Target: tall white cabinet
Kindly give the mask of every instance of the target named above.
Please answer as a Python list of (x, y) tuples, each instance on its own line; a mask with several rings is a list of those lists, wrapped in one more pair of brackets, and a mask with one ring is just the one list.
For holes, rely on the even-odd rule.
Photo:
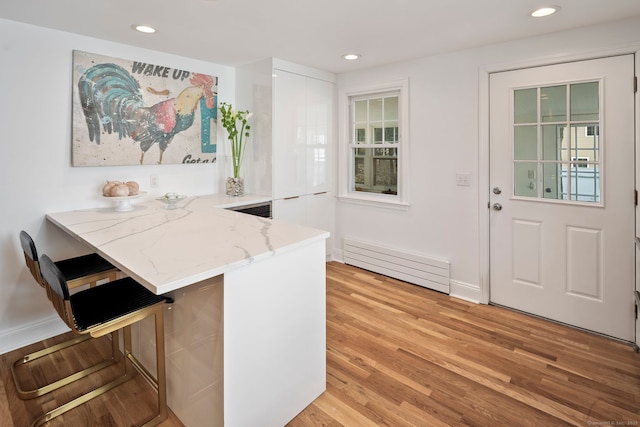
[[(258, 114), (253, 133), (261, 138), (254, 145), (254, 152), (250, 154), (257, 172), (262, 170), (261, 162), (266, 158), (270, 158), (270, 170), (259, 177), (253, 177), (254, 187), (262, 189), (262, 193), (270, 192), (274, 219), (325, 230), (334, 235), (336, 164), (336, 98), (335, 75), (326, 72), (275, 59), (240, 67), (236, 76), (237, 100), (249, 105)], [(327, 258), (331, 256), (333, 245), (333, 237), (327, 238)], [(267, 72), (271, 78), (269, 82), (265, 76)], [(271, 90), (264, 90), (268, 84)]]

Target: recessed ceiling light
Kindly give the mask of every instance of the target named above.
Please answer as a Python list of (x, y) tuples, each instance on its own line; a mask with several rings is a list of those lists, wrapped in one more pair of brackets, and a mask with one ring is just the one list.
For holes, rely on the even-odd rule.
[(534, 17), (543, 17), (548, 16), (557, 12), (560, 8), (559, 6), (546, 6), (538, 9), (532, 12), (531, 11), (531, 16)]
[(151, 34), (156, 32), (157, 30), (154, 28), (150, 26), (144, 25), (133, 25), (132, 28), (133, 28), (137, 31), (144, 33)]
[(349, 54), (344, 54), (342, 57), (343, 59), (348, 60), (350, 61), (359, 59), (362, 56), (359, 54), (351, 53)]

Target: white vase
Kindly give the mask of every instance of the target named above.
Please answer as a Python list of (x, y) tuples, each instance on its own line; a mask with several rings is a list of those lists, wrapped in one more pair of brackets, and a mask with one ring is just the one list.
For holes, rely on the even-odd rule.
[(229, 177), (226, 182), (226, 195), (233, 196), (240, 196), (244, 194), (244, 183), (243, 178), (239, 178)]

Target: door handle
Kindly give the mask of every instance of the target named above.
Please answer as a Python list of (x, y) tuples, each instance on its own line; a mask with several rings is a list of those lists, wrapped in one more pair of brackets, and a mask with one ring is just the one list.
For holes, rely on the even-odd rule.
[(492, 207), (494, 209), (492, 210), (498, 211), (502, 210), (502, 205), (499, 203), (494, 203)]

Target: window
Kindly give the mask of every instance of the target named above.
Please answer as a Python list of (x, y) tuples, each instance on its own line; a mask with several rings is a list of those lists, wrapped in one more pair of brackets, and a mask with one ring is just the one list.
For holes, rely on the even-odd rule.
[(377, 203), (385, 203), (393, 205), (406, 205), (406, 165), (404, 161), (407, 153), (406, 124), (406, 81), (383, 87), (345, 93), (341, 99), (345, 104), (342, 128), (344, 137), (341, 163), (340, 192), (339, 197), (343, 200)]

